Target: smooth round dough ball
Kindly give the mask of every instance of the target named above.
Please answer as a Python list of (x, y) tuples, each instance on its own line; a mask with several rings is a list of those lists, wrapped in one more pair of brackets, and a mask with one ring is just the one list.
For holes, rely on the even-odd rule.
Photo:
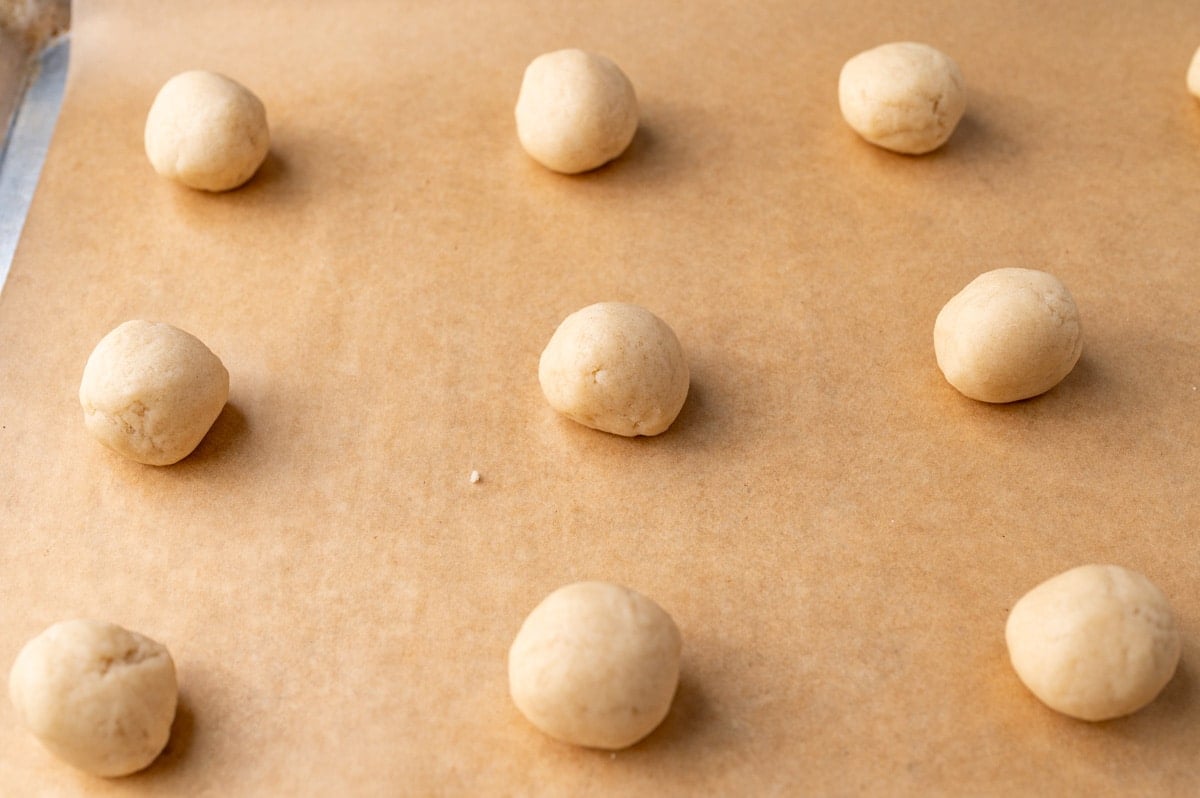
[(575, 49), (564, 49), (539, 56), (526, 67), (515, 110), (518, 135), (522, 146), (530, 156), (549, 169), (566, 174), (575, 174), (596, 168), (619, 156), (630, 144), (638, 124), (638, 103), (632, 83), (616, 64), (604, 56)]
[(1110, 565), (1084, 565), (1065, 572), (1038, 585), (1013, 605), (1006, 627), (1006, 640), (1012, 664), (1022, 682), (1044, 703), (1058, 712), (1083, 720), (1100, 721), (1134, 713), (1151, 702), (1171, 679), (1180, 657), (1181, 643), (1173, 612), (1164, 594), (1144, 576), (1121, 567)]
[(267, 156), (270, 139), (265, 109), (259, 98), (241, 84), (220, 74), (197, 70), (179, 74), (167, 81), (156, 96), (147, 118), (144, 136), (146, 153), (155, 170), (161, 175), (193, 188), (216, 192), (236, 188), (251, 178)]
[(938, 314), (934, 328), (934, 344), (937, 363), (950, 384), (969, 398), (992, 403), (1012, 402), (1042, 394), (1057, 385), (1075, 366), (1083, 348), (1078, 310), (1068, 290), (1056, 277), (1041, 271), (1017, 268), (1004, 268), (981, 274), (949, 301)]
[(945, 54), (927, 44), (900, 42), (883, 45), (856, 55), (844, 64), (839, 77), (839, 102), (842, 114), (848, 124), (868, 142), (893, 151), (908, 154), (923, 154), (938, 148), (949, 139), (966, 108), (966, 95), (964, 78), (956, 63)]
[(145, 768), (160, 754), (168, 740), (176, 709), (177, 685), (174, 662), (164, 645), (111, 623), (92, 620), (73, 620), (56, 623), (24, 646), (11, 669), (9, 682), (10, 696), (19, 721), (53, 754), (76, 768), (102, 777), (123, 776)]
[(654, 730), (667, 714), (677, 687), (682, 639), (674, 621), (656, 602), (634, 591), (608, 582), (580, 582), (557, 589), (541, 602), (525, 620), (510, 649), (508, 661), (510, 691), (515, 704), (530, 722), (552, 738), (576, 745), (614, 750), (631, 746)]
[(85, 365), (79, 394), (87, 430), (100, 442), (128, 458), (148, 465), (168, 465), (179, 461), (194, 450), (219, 415), (228, 397), (229, 375), (219, 358), (194, 336), (169, 324), (135, 320), (125, 322), (106, 335), (97, 345)]
[(628, 303), (607, 302), (590, 305), (568, 316), (559, 326), (542, 353), (539, 365), (539, 380), (546, 399), (555, 410), (588, 427), (623, 436), (652, 436), (664, 432), (676, 418), (686, 399), (691, 378), (680, 342), (667, 324), (645, 308)]
[(1191, 94), (1200, 100), (1200, 49), (1197, 50), (1192, 59), (1187, 75), (1187, 85)]

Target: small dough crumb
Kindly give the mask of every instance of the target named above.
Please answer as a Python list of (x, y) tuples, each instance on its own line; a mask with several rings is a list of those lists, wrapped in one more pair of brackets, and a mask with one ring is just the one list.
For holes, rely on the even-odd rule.
[(480, 482), (482, 478), (480, 472), (476, 470), (472, 470), (469, 475), (469, 482), (472, 484), (476, 484)]
[(1187, 75), (1187, 86), (1190, 93), (1198, 99), (1200, 99), (1200, 48), (1198, 48), (1193, 57)]
[(125, 322), (106, 335), (96, 346), (85, 366), (79, 392), (86, 428), (97, 440), (119, 453), (138, 462), (151, 465), (170, 465), (191, 453), (211, 427), (228, 399), (229, 375), (219, 358), (194, 336), (168, 324), (136, 320)]
[(565, 49), (541, 55), (529, 64), (525, 71), (515, 110), (518, 137), (523, 147), (530, 156), (549, 169), (566, 174), (574, 174), (594, 169), (618, 157), (630, 145), (638, 124), (638, 104), (633, 85), (617, 65), (605, 56), (574, 49)]
[(690, 375), (682, 348), (671, 327), (648, 310), (629, 303), (607, 302), (590, 305), (568, 316), (558, 327), (540, 357), (539, 380), (546, 399), (555, 410), (588, 427), (623, 436), (652, 436), (665, 432), (678, 415), (688, 394)]
[(983, 402), (1006, 403), (1037, 396), (1053, 388), (1072, 371), (1082, 352), (1082, 340), (1079, 314), (1071, 294), (1056, 277), (1033, 269), (1005, 268), (982, 273), (946, 303), (938, 315), (934, 327), (934, 345), (937, 362), (947, 380), (964, 395)]
[(1006, 640), (1012, 664), (1022, 682), (1046, 705), (1059, 712), (1085, 721), (1101, 721), (1134, 713), (1151, 702), (1171, 679), (1180, 657), (1181, 643), (1174, 615), (1165, 595), (1143, 575), (1114, 565), (1084, 565), (1055, 576), (1032, 589), (1013, 606), (1006, 625)]
[(144, 135), (145, 150), (152, 165), (159, 174), (193, 188), (215, 192), (230, 190), (242, 185), (252, 177), (267, 156), (270, 138), (265, 109), (258, 97), (238, 82), (220, 74), (197, 70), (174, 75), (159, 91), (148, 114)]
[(865, 140), (880, 147), (906, 154), (923, 154), (938, 148), (949, 139), (966, 108), (965, 81), (956, 63), (947, 55), (928, 45), (909, 42), (885, 44), (854, 56), (842, 68), (839, 80), (839, 103), (844, 119)]
[(54, 624), (22, 648), (9, 675), (10, 697), (18, 719), (54, 755), (76, 768), (95, 775), (113, 777), (126, 775), (149, 766), (167, 744), (177, 705), (177, 684), (174, 664), (168, 650), (160, 643), (111, 623), (89, 620), (72, 620)]
[(577, 745), (611, 750), (629, 747), (653, 731), (667, 715), (677, 687), (682, 640), (675, 622), (656, 602), (634, 591), (606, 582), (581, 582), (562, 587), (550, 594), (527, 616), (510, 649), (508, 661), (510, 692), (517, 707), (534, 726), (555, 739)]

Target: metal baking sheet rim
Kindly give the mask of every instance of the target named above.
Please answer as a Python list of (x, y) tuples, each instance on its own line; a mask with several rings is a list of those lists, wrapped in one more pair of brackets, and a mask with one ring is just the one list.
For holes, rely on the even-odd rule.
[(69, 33), (52, 40), (31, 58), (33, 65), (27, 82), (17, 101), (0, 150), (0, 291), (4, 285), (37, 184), (58, 115), (64, 91), (70, 50)]

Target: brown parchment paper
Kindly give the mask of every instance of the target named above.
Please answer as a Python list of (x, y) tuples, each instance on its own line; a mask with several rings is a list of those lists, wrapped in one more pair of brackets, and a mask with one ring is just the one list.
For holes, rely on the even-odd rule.
[[(1195, 3), (675, 2), (149, 2), (93, 0), (76, 4), (68, 94), (31, 215), (0, 303), (0, 663), (51, 622), (78, 616), (107, 618), (166, 642), (178, 663), (182, 703), (167, 752), (145, 773), (114, 782), (87, 777), (51, 759), (0, 701), (0, 795), (1195, 795), (1200, 788), (1200, 596), (1199, 591), (1200, 339), (1200, 105), (1185, 92), (1184, 72), (1200, 37)], [(682, 682), (667, 721), (639, 746), (613, 755), (558, 745), (529, 726), (507, 698), (506, 650), (526, 613), (550, 590), (576, 579), (611, 579), (651, 595), (675, 617), (685, 637)], [(1040, 580), (1083, 562), (1116, 562), (1148, 574), (1174, 601), (1184, 638), (1181, 668), (1155, 704), (1125, 720), (1088, 725), (1053, 714), (1023, 689), (1008, 665), (1002, 632), (1011, 603)], [(86, 436), (76, 395), (82, 366), (100, 336), (130, 317), (169, 321), (200, 336), (231, 371), (231, 400), (198, 451), (175, 467), (126, 463)], [(932, 357), (931, 326), (941, 305), (979, 272), (1002, 265), (1049, 269), (1067, 283), (1083, 312), (1085, 353), (1074, 373), (1047, 396), (1008, 406), (975, 404), (946, 385)], [(571, 424), (545, 406), (536, 378), (537, 357), (560, 319), (591, 301), (641, 302), (674, 326), (693, 366), (691, 396), (673, 429), (656, 439), (623, 440)], [(571, 45), (608, 53), (634, 80), (643, 122), (630, 150), (612, 165), (578, 178), (551, 174), (524, 156), (511, 113), (524, 65), (539, 53)], [(253, 183), (226, 195), (194, 193), (156, 177), (142, 151), (143, 118), (160, 84), (190, 67), (222, 70), (254, 88), (269, 109), (273, 152)], [(969, 112), (946, 148), (923, 158), (897, 156), (863, 143), (843, 123), (836, 104), (837, 71), (851, 54), (893, 39), (927, 41), (957, 58), (970, 86)]]

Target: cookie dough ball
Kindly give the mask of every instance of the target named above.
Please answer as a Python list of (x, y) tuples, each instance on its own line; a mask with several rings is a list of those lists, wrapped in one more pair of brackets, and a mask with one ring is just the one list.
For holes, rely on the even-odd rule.
[(604, 56), (575, 49), (565, 49), (541, 55), (532, 61), (525, 71), (515, 111), (519, 140), (528, 154), (547, 168), (561, 173), (572, 174), (594, 169), (619, 156), (630, 144), (638, 124), (638, 105), (633, 85), (617, 65)]
[(643, 307), (627, 303), (605, 302), (588, 306), (568, 316), (560, 325), (542, 353), (539, 365), (539, 380), (546, 399), (555, 410), (588, 427), (624, 436), (656, 435), (665, 431), (679, 414), (689, 390), (689, 372), (680, 343), (668, 325)]
[(669, 615), (651, 599), (621, 586), (602, 582), (580, 582), (555, 590), (528, 615), (510, 649), (508, 661), (510, 692), (517, 707), (539, 730), (560, 741), (593, 748), (620, 749), (634, 744), (655, 729), (667, 714), (677, 686), (682, 642), (679, 630)]
[(196, 70), (182, 73), (168, 80), (156, 96), (147, 118), (144, 137), (146, 153), (155, 170), (161, 175), (193, 188), (216, 192), (236, 188), (250, 179), (265, 159), (269, 146), (269, 133), (264, 105), (252, 92), (237, 82), (220, 74)]
[(192, 452), (218, 417), (228, 397), (229, 376), (221, 361), (199, 339), (169, 324), (129, 320), (106, 335), (95, 348), (85, 366), (79, 392), (86, 428), (97, 440), (126, 457), (148, 465), (170, 465)]
[(843, 65), (839, 81), (839, 103), (843, 116), (852, 129), (869, 142), (892, 151), (909, 154), (923, 154), (938, 148), (949, 139), (965, 110), (966, 96), (964, 79), (956, 63), (945, 54), (925, 44), (901, 42), (883, 45), (856, 55)]
[(1089, 721), (1100, 721), (1134, 713), (1151, 702), (1171, 679), (1179, 659), (1181, 644), (1173, 612), (1164, 594), (1144, 576), (1121, 567), (1110, 565), (1085, 565), (1065, 572), (1038, 585), (1013, 606), (1006, 626), (1006, 639), (1012, 664), (1022, 682), (1046, 705), (1066, 715)]
[(166, 648), (160, 643), (111, 623), (89, 620), (70, 620), (53, 625), (24, 646), (11, 669), (9, 684), (10, 696), (19, 722), (56, 756), (75, 767), (96, 775), (110, 777), (127, 775), (146, 767), (158, 756), (168, 741), (177, 703), (177, 685), (174, 664)]
[(1005, 268), (981, 274), (948, 302), (937, 316), (934, 329), (934, 346), (938, 365), (949, 382), (964, 395), (977, 400), (994, 403), (1011, 402), (1039, 395), (1056, 386), (1073, 368), (1081, 355), (1082, 343), (1079, 315), (1071, 294), (1058, 279), (1047, 273), (1031, 269)]
[(1187, 85), (1190, 93), (1200, 100), (1200, 49), (1197, 49), (1191, 62), (1187, 75)]

